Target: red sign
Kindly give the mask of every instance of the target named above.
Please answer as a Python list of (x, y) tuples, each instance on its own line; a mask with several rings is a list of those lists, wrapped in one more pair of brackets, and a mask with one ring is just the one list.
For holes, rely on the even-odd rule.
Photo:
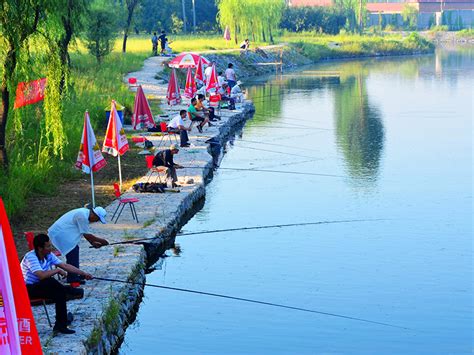
[(16, 93), (16, 97), (14, 105), (14, 108), (17, 108), (38, 102), (44, 99), (44, 95), (46, 84), (46, 78), (40, 79), (28, 82), (20, 82), (17, 87)]

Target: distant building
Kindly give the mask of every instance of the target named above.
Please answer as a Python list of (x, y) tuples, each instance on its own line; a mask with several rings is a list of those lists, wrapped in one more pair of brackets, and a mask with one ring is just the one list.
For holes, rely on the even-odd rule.
[[(401, 25), (401, 14), (406, 6), (414, 7), (419, 12), (418, 19), (418, 28), (427, 28), (433, 25), (447, 25), (452, 29), (470, 28), (474, 27), (474, 0), (367, 0), (366, 8), (369, 14), (369, 25), (377, 25), (381, 21), (387, 24)], [(334, 6), (334, 0), (288, 0), (288, 5), (296, 7), (303, 6)]]

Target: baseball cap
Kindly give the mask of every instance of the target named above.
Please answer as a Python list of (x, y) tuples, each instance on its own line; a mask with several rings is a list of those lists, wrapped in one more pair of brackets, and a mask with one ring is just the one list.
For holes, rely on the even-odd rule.
[(105, 224), (107, 223), (105, 218), (107, 214), (106, 210), (102, 207), (98, 206), (94, 208), (93, 207), (93, 212), (98, 216), (101, 222), (101, 223)]

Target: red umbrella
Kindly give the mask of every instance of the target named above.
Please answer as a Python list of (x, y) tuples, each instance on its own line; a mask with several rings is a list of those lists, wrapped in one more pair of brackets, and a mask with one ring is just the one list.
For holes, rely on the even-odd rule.
[(180, 103), (181, 101), (180, 89), (179, 86), (174, 68), (173, 68), (171, 73), (167, 91), (167, 95), (168, 105), (176, 105)]
[(155, 123), (146, 97), (140, 84), (137, 90), (134, 106), (134, 112), (132, 118), (132, 125), (135, 130), (143, 124), (146, 128), (150, 128), (155, 127)]
[(194, 97), (194, 93), (195, 94), (197, 90), (196, 85), (192, 72), (191, 68), (188, 68), (187, 74), (186, 83), (184, 94), (185, 97), (190, 98)]
[(200, 83), (204, 83), (204, 67), (202, 59), (200, 56), (197, 67), (195, 74), (195, 81)]
[(208, 82), (206, 87), (206, 91), (209, 91), (213, 89), (217, 90), (219, 87), (216, 70), (214, 63), (212, 66), (212, 70), (211, 75)]
[(112, 100), (109, 120), (105, 137), (103, 145), (102, 152), (105, 152), (113, 156), (118, 156), (119, 178), (120, 186), (120, 190), (122, 187), (122, 180), (121, 167), (120, 156), (124, 154), (129, 148), (128, 142), (126, 136), (116, 109), (116, 103)]
[(210, 64), (209, 60), (197, 54), (193, 53), (186, 53), (186, 52), (180, 54), (168, 63), (169, 67), (178, 68), (190, 68), (188, 67), (194, 68), (197, 66), (200, 59), (202, 60), (203, 64), (208, 65)]
[(226, 26), (224, 33), (224, 38), (226, 41), (230, 41), (231, 40), (231, 36), (229, 26)]

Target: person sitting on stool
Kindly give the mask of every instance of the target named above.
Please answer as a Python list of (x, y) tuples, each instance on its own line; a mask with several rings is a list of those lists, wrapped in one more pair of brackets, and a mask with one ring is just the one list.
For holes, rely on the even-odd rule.
[[(33, 241), (34, 249), (26, 254), (21, 262), (21, 268), (30, 299), (41, 298), (50, 299), (55, 302), (56, 312), (56, 321), (53, 330), (60, 333), (67, 334), (72, 334), (76, 332), (68, 328), (67, 323), (66, 287), (52, 277), (57, 274), (66, 277), (66, 272), (81, 275), (88, 280), (93, 279), (92, 275), (62, 261), (51, 253), (52, 246), (48, 235), (44, 234), (39, 234), (35, 236)], [(56, 269), (51, 269), (52, 266), (56, 266)]]
[(186, 116), (187, 111), (185, 110), (180, 110), (180, 111), (179, 115), (177, 115), (168, 123), (168, 127), (169, 131), (174, 132), (179, 132), (180, 136), (180, 147), (188, 147), (190, 146), (187, 131), (191, 131), (191, 127), (186, 128), (184, 125), (184, 121), (183, 121)]
[[(213, 107), (206, 107), (204, 106), (204, 102), (206, 99), (205, 95), (201, 94), (197, 94), (197, 102), (195, 106), (196, 110), (199, 111), (203, 112), (209, 116), (209, 120), (212, 121), (220, 120), (220, 116), (215, 115), (215, 111)], [(209, 121), (209, 126), (213, 126), (212, 125)]]
[(176, 169), (183, 168), (181, 165), (174, 163), (173, 156), (179, 152), (179, 148), (174, 144), (172, 144), (169, 149), (163, 150), (158, 152), (155, 156), (153, 160), (153, 167), (166, 167), (166, 175), (167, 181), (171, 181), (171, 187), (180, 187), (176, 184), (177, 180), (177, 176)]
[(202, 133), (202, 130), (205, 124), (210, 122), (209, 121), (208, 115), (202, 112), (198, 112), (196, 108), (197, 104), (197, 99), (192, 97), (190, 106), (189, 106), (187, 111), (192, 122), (200, 122), (197, 126), (199, 132)]

